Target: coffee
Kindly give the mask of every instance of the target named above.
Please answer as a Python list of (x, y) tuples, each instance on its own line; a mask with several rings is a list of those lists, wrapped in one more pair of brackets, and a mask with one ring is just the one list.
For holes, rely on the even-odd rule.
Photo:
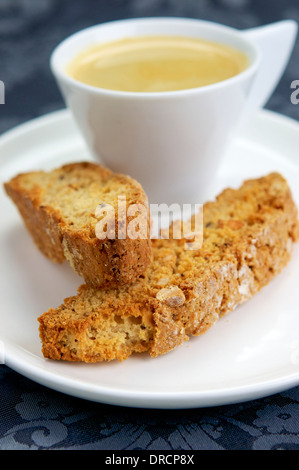
[(135, 92), (166, 92), (200, 87), (222, 81), (240, 73), (248, 67), (248, 59), (242, 52), (226, 45), (191, 37), (167, 36), (150, 36), (126, 38), (112, 42), (93, 45), (76, 56), (67, 67), (67, 73), (74, 78), (79, 81), (92, 86), (112, 90)]

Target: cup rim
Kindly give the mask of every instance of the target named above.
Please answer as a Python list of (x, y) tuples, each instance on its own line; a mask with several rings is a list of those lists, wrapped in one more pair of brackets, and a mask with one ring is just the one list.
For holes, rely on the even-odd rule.
[[(219, 23), (206, 20), (180, 17), (144, 17), (140, 18), (134, 18), (115, 20), (101, 23), (90, 26), (80, 30), (70, 35), (61, 41), (54, 49), (51, 54), (49, 62), (51, 70), (55, 78), (59, 81), (66, 82), (74, 88), (80, 89), (96, 95), (104, 95), (108, 97), (144, 99), (156, 99), (168, 97), (184, 97), (187, 95), (200, 94), (219, 89), (227, 85), (231, 85), (252, 75), (258, 67), (261, 59), (260, 51), (254, 43), (242, 35), (242, 31), (232, 27)], [(224, 32), (233, 36), (239, 41), (251, 49), (253, 59), (248, 67), (241, 72), (227, 79), (214, 83), (193, 88), (172, 91), (150, 92), (137, 92), (108, 89), (92, 86), (75, 79), (69, 75), (57, 64), (59, 56), (63, 51), (65, 47), (82, 35), (86, 35), (107, 26), (116, 27), (121, 24), (137, 23), (140, 23), (179, 23), (200, 24), (220, 29)]]

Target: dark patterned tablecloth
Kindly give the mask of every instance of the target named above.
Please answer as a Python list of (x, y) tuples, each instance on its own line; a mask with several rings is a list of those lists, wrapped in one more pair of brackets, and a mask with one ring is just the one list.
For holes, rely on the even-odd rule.
[[(81, 400), (53, 391), (27, 379), (2, 364), (0, 368), (0, 449), (32, 450), (37, 449), (77, 449), (129, 450), (135, 449), (158, 450), (248, 450), (299, 449), (299, 387), (265, 398), (235, 405), (187, 410), (146, 410), (105, 405)], [(50, 72), (48, 62), (51, 51), (65, 37), (78, 30), (96, 23), (123, 18), (150, 16), (181, 16), (211, 20), (239, 28), (248, 28), (288, 18), (299, 20), (299, 0), (83, 0), (0, 0), (0, 78), (5, 84), (5, 105), (0, 106), (0, 132), (40, 115), (63, 108), (63, 102)], [(293, 80), (299, 80), (299, 39), (289, 65), (267, 108), (299, 120), (299, 105), (292, 104), (290, 98), (290, 85)]]

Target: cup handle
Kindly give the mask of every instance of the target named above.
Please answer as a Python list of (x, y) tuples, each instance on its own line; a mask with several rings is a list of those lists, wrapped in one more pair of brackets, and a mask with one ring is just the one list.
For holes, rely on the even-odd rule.
[(264, 106), (272, 94), (278, 83), (286, 67), (291, 55), (295, 43), (298, 27), (297, 22), (293, 20), (285, 20), (260, 27), (253, 28), (242, 31), (242, 35), (247, 39), (255, 44), (261, 50), (261, 61), (260, 66), (250, 92), (248, 99), (248, 103), (251, 111), (253, 111)]

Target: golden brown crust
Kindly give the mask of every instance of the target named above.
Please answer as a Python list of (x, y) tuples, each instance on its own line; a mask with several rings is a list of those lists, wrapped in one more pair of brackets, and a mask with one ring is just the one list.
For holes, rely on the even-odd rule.
[[(55, 262), (62, 263), (66, 258), (75, 270), (84, 278), (86, 283), (96, 288), (101, 287), (116, 286), (132, 282), (144, 272), (151, 260), (150, 223), (148, 219), (147, 237), (143, 239), (118, 239), (118, 227), (116, 221), (116, 239), (107, 239), (101, 240), (95, 236), (95, 226), (97, 221), (94, 213), (97, 206), (104, 200), (116, 208), (118, 195), (125, 195), (128, 204), (141, 204), (148, 209), (147, 197), (138, 182), (127, 176), (113, 173), (102, 166), (87, 162), (81, 162), (66, 165), (51, 172), (35, 172), (18, 175), (4, 185), (7, 193), (15, 203), (35, 243), (45, 256)], [(66, 217), (63, 211), (63, 203), (67, 210), (73, 211), (72, 217)], [(74, 220), (80, 222), (80, 209), (84, 216), (84, 223), (74, 224)], [(87, 193), (91, 195), (91, 201), (84, 201), (80, 202), (80, 198), (85, 198)], [(81, 191), (82, 184), (90, 186)], [(90, 207), (86, 210), (84, 204), (88, 203)], [(55, 201), (56, 191), (59, 196)]]
[(20, 183), (20, 175), (4, 185), (6, 192), (16, 205), (22, 217), (26, 227), (40, 251), (44, 253), (44, 255), (54, 262), (62, 263), (65, 259), (61, 242), (62, 242), (62, 237), (59, 225), (60, 221), (59, 215), (54, 211), (49, 208), (42, 205), (40, 201), (40, 194), (37, 188), (33, 190), (28, 194), (23, 189)]
[(297, 210), (286, 182), (279, 174), (274, 173), (259, 179), (246, 181), (239, 190), (229, 189), (222, 192), (214, 202), (208, 202), (204, 207), (204, 241), (201, 250), (184, 250), (184, 240), (153, 240), (153, 260), (143, 278), (130, 285), (116, 289), (96, 290), (84, 285), (79, 288), (77, 295), (69, 298), (58, 309), (51, 309), (39, 317), (40, 333), (43, 354), (47, 358), (74, 361), (93, 362), (116, 359), (123, 360), (135, 352), (148, 351), (154, 357), (169, 352), (184, 342), (191, 335), (199, 335), (205, 332), (222, 316), (248, 300), (281, 271), (290, 259), (293, 242), (297, 241), (299, 233)]

